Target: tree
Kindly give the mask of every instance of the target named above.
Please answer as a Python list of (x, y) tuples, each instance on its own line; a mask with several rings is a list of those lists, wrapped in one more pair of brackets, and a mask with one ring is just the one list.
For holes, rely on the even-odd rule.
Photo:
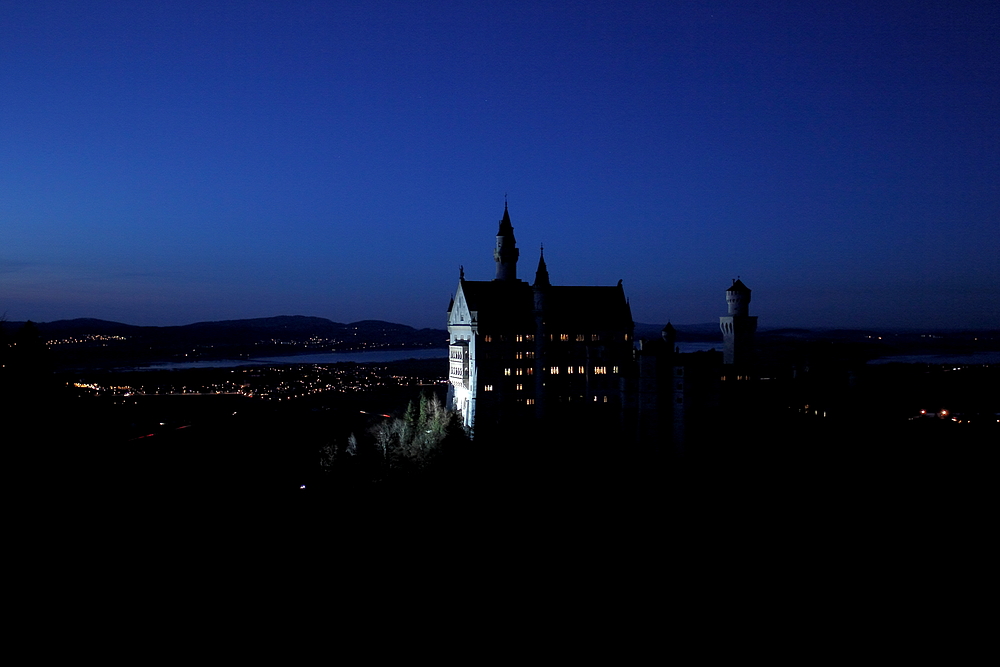
[(447, 409), (436, 395), (424, 393), (417, 402), (410, 401), (402, 419), (390, 419), (375, 426), (371, 431), (377, 448), (382, 455), (383, 460), (390, 469), (407, 470), (420, 470), (432, 464), (443, 455), (447, 448), (459, 441), (468, 439), (458, 413)]

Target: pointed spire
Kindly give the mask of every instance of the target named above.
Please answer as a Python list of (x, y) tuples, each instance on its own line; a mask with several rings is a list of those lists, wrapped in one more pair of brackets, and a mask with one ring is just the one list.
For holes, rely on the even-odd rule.
[(497, 233), (494, 254), (494, 259), (496, 263), (496, 280), (517, 280), (516, 267), (519, 255), (506, 202), (503, 217), (500, 222), (499, 229)]
[(534, 287), (550, 287), (550, 283), (549, 276), (544, 258), (544, 246), (540, 246), (540, 257), (535, 279)]
[(662, 339), (668, 344), (670, 348), (674, 348), (676, 339), (676, 330), (670, 322), (668, 322), (661, 332)]
[(509, 236), (513, 237), (513, 228), (511, 222), (505, 196), (505, 208), (503, 216), (501, 220), (497, 236)]
[(464, 272), (464, 266), (462, 265), (460, 265), (460, 280), (464, 280), (465, 279)]

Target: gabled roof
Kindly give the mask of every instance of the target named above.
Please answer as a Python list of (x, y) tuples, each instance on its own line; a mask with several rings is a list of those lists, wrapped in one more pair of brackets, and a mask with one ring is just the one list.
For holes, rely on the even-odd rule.
[(545, 320), (550, 329), (555, 326), (576, 330), (631, 330), (633, 323), (630, 307), (625, 297), (623, 288), (619, 286), (554, 286), (546, 289), (545, 306)]
[[(608, 330), (631, 330), (633, 324), (630, 307), (621, 286), (556, 286), (545, 288), (545, 320), (548, 326), (566, 329), (565, 333)], [(480, 330), (534, 330), (534, 289), (524, 281), (460, 281), (460, 288), (470, 311), (475, 313)]]
[(527, 330), (533, 327), (533, 291), (530, 285), (520, 280), (508, 281), (472, 281), (462, 280), (459, 285), (470, 311), (476, 314), (478, 325), (492, 330), (509, 329), (522, 329)]

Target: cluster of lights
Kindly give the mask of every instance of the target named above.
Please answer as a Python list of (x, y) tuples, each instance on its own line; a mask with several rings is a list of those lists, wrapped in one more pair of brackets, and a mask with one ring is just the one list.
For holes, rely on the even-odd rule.
[(294, 339), (288, 340), (272, 338), (268, 340), (259, 341), (256, 345), (272, 345), (311, 348), (319, 347), (324, 348), (337, 346), (345, 341), (333, 338), (324, 338), (317, 336), (313, 336), (305, 340), (298, 340)]
[(821, 410), (809, 404), (806, 404), (799, 408), (798, 407), (798, 412), (808, 415), (819, 416), (826, 418), (828, 414), (826, 410)]
[[(971, 419), (964, 415), (954, 413), (947, 409), (942, 409), (938, 411), (920, 409), (916, 417), (911, 417), (909, 421), (925, 418), (938, 419), (960, 424), (964, 424), (972, 423)], [(996, 414), (996, 423), (1000, 423), (1000, 414)]]
[(128, 340), (128, 337), (115, 335), (109, 335), (92, 334), (62, 339), (47, 340), (46, 344), (51, 347), (55, 346), (64, 345), (82, 344), (98, 342), (104, 343), (111, 342), (118, 342)]
[(290, 400), (331, 392), (361, 392), (382, 387), (399, 386), (421, 386), (447, 383), (446, 379), (438, 377), (428, 378), (387, 373), (384, 367), (365, 367), (350, 369), (320, 366), (285, 368), (277, 367), (231, 370), (232, 379), (194, 384), (188, 375), (184, 384), (168, 381), (173, 375), (166, 375), (167, 382), (132, 386), (116, 386), (84, 381), (68, 383), (76, 388), (91, 391), (98, 395), (123, 396), (182, 396), (236, 395), (267, 400)]

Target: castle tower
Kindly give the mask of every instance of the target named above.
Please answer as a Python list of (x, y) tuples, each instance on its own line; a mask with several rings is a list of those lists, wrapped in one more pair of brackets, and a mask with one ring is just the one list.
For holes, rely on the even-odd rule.
[(546, 408), (545, 375), (547, 334), (546, 319), (546, 297), (551, 287), (549, 276), (544, 258), (544, 252), (541, 248), (539, 261), (533, 286), (535, 329), (535, 382), (536, 416), (540, 419), (545, 418)]
[(506, 203), (505, 208), (496, 237), (496, 246), (494, 252), (494, 257), (496, 264), (496, 275), (495, 280), (513, 281), (517, 279), (516, 268), (519, 252), (516, 246), (516, 242)]
[(738, 279), (734, 279), (732, 286), (727, 289), (726, 298), (729, 316), (720, 317), (720, 327), (724, 336), (724, 363), (745, 365), (751, 362), (753, 351), (753, 340), (757, 325), (757, 316), (749, 316), (749, 303), (751, 299), (751, 290)]
[(544, 258), (544, 249), (540, 249), (540, 258), (536, 272), (535, 281), (533, 287), (536, 294), (535, 298), (536, 310), (540, 309), (539, 302), (539, 292), (551, 286), (546, 264)]

